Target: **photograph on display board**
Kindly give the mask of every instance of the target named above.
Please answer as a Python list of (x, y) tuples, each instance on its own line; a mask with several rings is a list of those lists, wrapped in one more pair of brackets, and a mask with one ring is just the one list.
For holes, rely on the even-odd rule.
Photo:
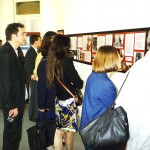
[(77, 37), (76, 36), (74, 37), (70, 37), (70, 41), (71, 45), (70, 49), (72, 57), (75, 59), (77, 59)]
[(78, 36), (77, 39), (77, 60), (82, 61), (83, 59), (83, 57), (81, 51), (83, 48), (83, 37), (82, 36)]
[(135, 32), (135, 37), (134, 50), (140, 50), (145, 51), (145, 46), (146, 36), (146, 32)]
[(101, 34), (97, 36), (97, 49), (102, 46), (106, 45), (106, 34)]
[(96, 54), (96, 52), (99, 48), (100, 47), (105, 45), (106, 41), (106, 34), (96, 34), (98, 35), (93, 35), (93, 36), (92, 40), (93, 38), (92, 43), (92, 61), (93, 61)]
[(92, 51), (95, 51), (96, 53), (97, 49), (97, 35), (94, 35), (92, 39)]
[(92, 36), (90, 35), (84, 35), (83, 38), (83, 50), (90, 51), (91, 53), (92, 49)]
[(82, 49), (81, 48), (77, 48), (77, 60), (82, 60), (82, 56), (81, 51)]
[(134, 33), (130, 32), (131, 33), (126, 33), (125, 36), (125, 47), (124, 45), (125, 52), (125, 56), (129, 56), (133, 57), (134, 47)]
[(143, 56), (144, 58), (144, 52), (134, 52), (134, 62), (135, 62), (142, 58)]
[(106, 34), (106, 40), (105, 45), (111, 45), (112, 47), (113, 38), (113, 34)]
[(92, 56), (91, 61), (93, 62), (95, 56), (98, 48), (97, 41), (98, 43), (97, 39), (98, 35), (93, 35), (92, 40), (92, 52), (91, 56), (92, 54), (91, 58)]
[(85, 62), (91, 63), (91, 59), (92, 45), (92, 36), (90, 35), (81, 35), (77, 37), (77, 60), (79, 60)]
[(114, 47), (119, 48), (123, 48), (124, 40), (124, 34), (121, 34), (117, 33), (117, 35), (115, 32), (113, 42)]
[(80, 50), (80, 60), (82, 61), (91, 63), (91, 52), (83, 50)]
[(92, 50), (92, 37), (90, 36), (87, 37), (87, 41), (86, 48), (87, 46), (86, 50), (91, 52)]

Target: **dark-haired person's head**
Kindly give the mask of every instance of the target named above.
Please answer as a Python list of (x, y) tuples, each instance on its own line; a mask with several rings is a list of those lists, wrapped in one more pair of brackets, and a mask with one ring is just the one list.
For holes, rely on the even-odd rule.
[[(45, 50), (47, 49), (47, 47), (53, 39), (56, 34), (57, 36), (56, 32), (52, 31), (49, 31), (45, 33), (42, 40), (41, 46), (38, 51), (38, 53), (41, 52), (44, 57), (46, 55), (43, 53), (47, 52)], [(44, 52), (41, 51), (43, 51), (44, 49)], [(49, 41), (50, 41), (50, 42), (49, 43)], [(48, 45), (47, 46), (47, 44), (48, 44)], [(45, 49), (45, 48), (46, 48), (46, 49)]]
[(31, 35), (30, 38), (30, 43), (32, 46), (35, 42), (36, 41), (40, 40), (38, 39), (41, 38), (40, 36), (35, 34), (36, 35)]
[(41, 52), (42, 56), (47, 56), (48, 54), (49, 49), (51, 45), (51, 41), (49, 41), (45, 42), (42, 46), (42, 51)]
[(49, 31), (44, 34), (42, 42), (51, 41), (52, 41), (55, 35), (57, 35), (56, 32), (52, 31)]
[(51, 45), (51, 52), (53, 52), (53, 53), (57, 59), (61, 59), (66, 56), (69, 56), (70, 54), (70, 38), (68, 36), (59, 34), (55, 36)]
[(7, 41), (11, 42), (16, 48), (19, 46), (27, 44), (26, 43), (26, 37), (27, 33), (25, 32), (24, 25), (20, 23), (12, 23), (8, 25), (5, 30), (6, 40)]
[(120, 69), (121, 67), (121, 60), (122, 60), (118, 52), (117, 48), (114, 47), (109, 45), (105, 45), (107, 46), (101, 46), (98, 50), (95, 57), (93, 62), (92, 65), (92, 71), (95, 72), (104, 73), (116, 71)]
[(71, 56), (70, 55), (70, 38), (68, 36), (62, 35), (58, 34), (60, 35), (56, 35), (53, 40), (50, 47), (48, 54), (47, 61), (46, 70), (48, 87), (50, 87), (50, 86), (52, 83), (54, 79), (54, 74), (55, 74), (59, 77), (63, 76), (62, 73), (62, 62), (63, 58)]
[(19, 28), (24, 28), (24, 25), (20, 23), (12, 23), (8, 25), (5, 31), (6, 39), (6, 41), (11, 40), (12, 34), (18, 35), (16, 34), (19, 32)]

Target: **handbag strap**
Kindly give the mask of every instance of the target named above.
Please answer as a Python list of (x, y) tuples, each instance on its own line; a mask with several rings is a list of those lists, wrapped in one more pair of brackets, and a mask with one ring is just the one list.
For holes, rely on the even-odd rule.
[(125, 84), (125, 80), (126, 81), (129, 74), (129, 70), (126, 76), (122, 85), (121, 86), (119, 92), (118, 90), (118, 95), (117, 94), (116, 100), (117, 98), (120, 93), (120, 91), (121, 91), (124, 84)]
[(120, 88), (118, 92), (118, 93), (117, 97), (116, 97), (114, 102), (111, 106), (113, 109), (116, 104), (115, 102), (121, 91), (124, 84), (125, 84), (125, 80), (126, 81), (129, 74), (129, 70)]
[(55, 76), (57, 80), (66, 91), (74, 98), (77, 103), (77, 99), (73, 93), (62, 83), (56, 75)]

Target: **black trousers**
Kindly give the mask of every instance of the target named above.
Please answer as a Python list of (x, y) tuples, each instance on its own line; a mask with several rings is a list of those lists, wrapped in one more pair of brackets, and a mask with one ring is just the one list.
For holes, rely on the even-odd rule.
[(27, 76), (26, 79), (25, 83), (27, 91), (27, 97), (29, 100), (29, 85), (31, 80), (31, 76)]
[(38, 107), (37, 92), (37, 81), (33, 80), (31, 80), (29, 86), (29, 102), (30, 100), (29, 108), (29, 120), (34, 121), (36, 122), (38, 118)]
[(23, 112), (21, 113), (19, 112), (17, 116), (17, 118), (16, 116), (13, 122), (10, 122), (7, 120), (9, 111), (7, 110), (3, 110), (4, 123), (3, 138), (3, 150), (18, 150), (19, 148), (19, 144), (21, 139), (22, 129), (22, 124)]

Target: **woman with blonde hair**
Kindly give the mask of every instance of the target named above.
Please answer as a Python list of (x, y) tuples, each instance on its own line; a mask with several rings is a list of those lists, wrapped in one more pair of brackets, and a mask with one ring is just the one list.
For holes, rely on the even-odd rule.
[[(82, 128), (92, 120), (99, 116), (103, 113), (113, 104), (115, 99), (117, 95), (117, 93), (116, 89), (114, 85), (107, 75), (107, 73), (111, 72), (116, 71), (120, 68), (121, 68), (121, 58), (116, 48), (112, 46), (103, 46), (99, 48), (97, 52), (94, 60), (92, 66), (92, 72), (89, 76), (87, 80), (85, 89), (84, 98), (83, 102), (82, 109), (81, 119), (80, 128)], [(88, 147), (85, 145), (86, 150), (94, 150), (94, 148), (90, 147)]]

